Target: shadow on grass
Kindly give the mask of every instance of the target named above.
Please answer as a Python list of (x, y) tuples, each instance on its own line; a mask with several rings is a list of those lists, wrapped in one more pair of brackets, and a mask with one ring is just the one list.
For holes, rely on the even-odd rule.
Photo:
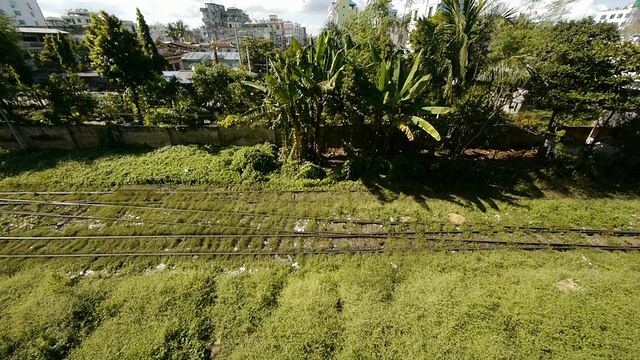
[[(428, 199), (438, 199), (448, 201), (464, 207), (469, 207), (485, 212), (490, 209), (499, 211), (501, 203), (519, 207), (523, 206), (518, 200), (544, 198), (551, 193), (567, 196), (575, 196), (597, 198), (605, 198), (617, 195), (628, 195), (637, 196), (639, 192), (638, 183), (627, 176), (609, 177), (576, 175), (575, 171), (570, 174), (562, 173), (566, 166), (533, 156), (533, 154), (516, 153), (512, 156), (494, 157), (468, 155), (454, 161), (443, 157), (417, 155), (400, 157), (389, 160), (389, 171), (375, 174), (370, 171), (359, 178), (363, 184), (382, 202), (392, 201), (402, 194), (412, 197), (415, 201), (428, 209)], [(369, 159), (364, 162), (376, 161)]]
[(118, 147), (110, 149), (100, 148), (74, 150), (52, 149), (36, 149), (25, 151), (18, 150), (6, 151), (0, 151), (0, 176), (5, 177), (17, 176), (25, 172), (45, 170), (56, 167), (62, 163), (72, 161), (78, 162), (86, 165), (90, 165), (103, 158), (133, 155), (142, 155), (155, 150), (148, 147)]

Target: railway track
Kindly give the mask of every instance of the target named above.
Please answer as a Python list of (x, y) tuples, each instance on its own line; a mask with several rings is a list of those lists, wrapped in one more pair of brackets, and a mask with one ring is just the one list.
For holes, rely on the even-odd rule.
[[(506, 248), (526, 250), (552, 250), (595, 249), (609, 251), (640, 251), (640, 231), (578, 227), (500, 226), (493, 224), (465, 224), (463, 228), (444, 222), (378, 220), (309, 216), (278, 211), (265, 211), (260, 207), (276, 199), (307, 206), (307, 196), (320, 194), (321, 198), (315, 204), (330, 204), (332, 193), (324, 192), (179, 191), (151, 190), (114, 192), (0, 192), (0, 218), (16, 222), (30, 220), (37, 224), (26, 233), (14, 231), (0, 235), (0, 258), (112, 257), (117, 256), (255, 256), (369, 253), (408, 251), (474, 251)], [(43, 235), (43, 226), (50, 230)], [(128, 213), (136, 211), (137, 217)]]

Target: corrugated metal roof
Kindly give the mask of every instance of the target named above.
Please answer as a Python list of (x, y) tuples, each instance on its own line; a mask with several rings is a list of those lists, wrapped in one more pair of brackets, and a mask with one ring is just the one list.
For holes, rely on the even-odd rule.
[(60, 30), (47, 28), (25, 27), (19, 27), (18, 26), (17, 31), (21, 33), (27, 33), (48, 34), (68, 34), (68, 32)]
[(222, 53), (218, 53), (218, 55), (219, 59), (230, 60), (239, 60), (240, 56), (241, 55), (237, 52), (220, 52)]
[(215, 60), (215, 57), (213, 52), (188, 52), (190, 53), (183, 54), (182, 57), (183, 60), (207, 60), (205, 59), (211, 60)]

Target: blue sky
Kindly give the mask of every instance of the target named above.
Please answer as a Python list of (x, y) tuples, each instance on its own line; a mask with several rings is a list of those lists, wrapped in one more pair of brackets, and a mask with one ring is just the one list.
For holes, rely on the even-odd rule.
[[(202, 26), (199, 8), (206, 2), (201, 0), (186, 0), (180, 1), (164, 0), (37, 0), (45, 16), (58, 16), (64, 13), (67, 9), (86, 8), (92, 11), (104, 10), (126, 20), (135, 20), (135, 8), (139, 7), (148, 23), (160, 22), (164, 23), (171, 22), (181, 19), (192, 28)], [(260, 2), (252, 0), (216, 0), (210, 1), (229, 7), (237, 7), (245, 10), (252, 19), (267, 19), (270, 14), (274, 14), (286, 20), (295, 21), (306, 27), (308, 32), (312, 34), (317, 34), (327, 19), (328, 11), (331, 0), (267, 0)], [(570, 5), (571, 9), (568, 15), (571, 18), (578, 18), (595, 12), (597, 8), (594, 0), (576, 0)], [(599, 0), (597, 4), (608, 8), (623, 7), (631, 2), (627, 0)], [(394, 4), (401, 16), (404, 9), (404, 1), (395, 0)], [(521, 6), (525, 0), (511, 0), (506, 2), (515, 7)], [(366, 1), (362, 0), (356, 0), (362, 9)], [(535, 0), (539, 2), (550, 0)]]

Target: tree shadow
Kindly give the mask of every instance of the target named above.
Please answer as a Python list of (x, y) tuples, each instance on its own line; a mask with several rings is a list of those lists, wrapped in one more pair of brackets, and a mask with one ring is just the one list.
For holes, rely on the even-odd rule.
[(110, 149), (102, 148), (80, 149), (75, 150), (53, 149), (34, 149), (25, 151), (21, 150), (0, 151), (0, 176), (5, 177), (17, 176), (27, 172), (41, 171), (57, 167), (62, 163), (71, 161), (80, 163), (84, 165), (90, 165), (101, 159), (115, 156), (142, 155), (155, 150), (149, 147), (115, 147)]
[(559, 176), (550, 172), (550, 162), (525, 152), (513, 152), (508, 156), (499, 156), (468, 154), (457, 160), (434, 156), (412, 155), (413, 165), (406, 159), (401, 161), (389, 160), (391, 170), (386, 174), (367, 174), (359, 179), (382, 203), (392, 201), (402, 194), (412, 197), (417, 203), (429, 210), (428, 201), (435, 199), (443, 200), (465, 207), (471, 207), (485, 213), (491, 209), (499, 212), (501, 203), (516, 207), (524, 207), (520, 200), (545, 198), (549, 192), (566, 196), (576, 196), (596, 198), (605, 198), (621, 194), (637, 194), (638, 188), (637, 184), (625, 180), (601, 182), (587, 181), (577, 181), (573, 178)]

